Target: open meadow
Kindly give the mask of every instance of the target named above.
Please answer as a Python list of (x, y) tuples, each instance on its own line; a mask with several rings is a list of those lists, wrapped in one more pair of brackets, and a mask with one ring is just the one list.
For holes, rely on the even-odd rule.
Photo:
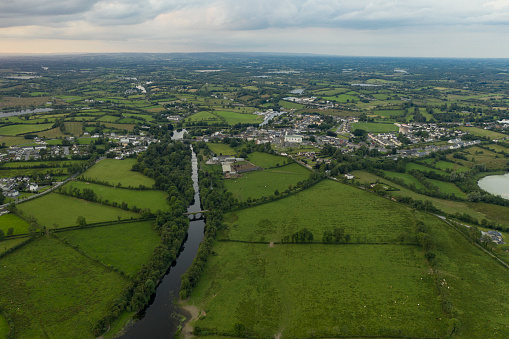
[(78, 181), (71, 181), (61, 189), (69, 191), (73, 188), (79, 189), (82, 193), (84, 189), (90, 189), (94, 191), (98, 199), (102, 201), (115, 202), (119, 205), (123, 202), (128, 204), (129, 208), (135, 207), (142, 209), (148, 209), (155, 213), (158, 210), (164, 211), (168, 210), (169, 206), (166, 199), (167, 195), (162, 191), (154, 190), (132, 190), (124, 188), (113, 187)]
[(36, 218), (39, 225), (49, 228), (57, 228), (77, 225), (77, 219), (79, 215), (85, 217), (87, 223), (93, 223), (118, 220), (119, 219), (139, 218), (139, 214), (117, 208), (102, 205), (84, 200), (66, 196), (55, 193), (49, 193), (39, 198), (17, 205), (18, 209), (22, 212), (23, 217), (32, 216)]
[(9, 125), (1, 127), (0, 128), (0, 135), (13, 136), (24, 134), (37, 132), (50, 129), (52, 125), (53, 124), (50, 123), (46, 124), (25, 124)]
[(234, 125), (239, 123), (244, 124), (254, 124), (263, 122), (263, 118), (261, 115), (247, 114), (228, 111), (215, 111), (214, 114), (223, 119), (230, 125)]
[(293, 162), (292, 160), (286, 157), (277, 155), (270, 154), (262, 152), (254, 152), (249, 154), (247, 160), (248, 160), (255, 165), (266, 169), (281, 166), (287, 163)]
[(22, 234), (27, 234), (28, 232), (29, 225), (26, 221), (14, 214), (8, 213), (0, 216), (0, 228), (7, 236), (8, 229), (13, 227), (13, 235)]
[(435, 217), (422, 214), (423, 221), (432, 228), (436, 243), (437, 267), (447, 289), (448, 294), (447, 298), (451, 304), (453, 314), (460, 322), (457, 337), (462, 338), (509, 338), (509, 304), (501, 301), (509, 299), (509, 270), (501, 265), (488, 255), (473, 245), (458, 232)]
[(346, 336), (351, 337), (379, 336), (386, 337), (442, 337), (446, 334), (447, 323), (436, 294), (435, 286), (426, 261), (416, 246), (400, 245), (326, 245), (322, 244), (302, 245), (276, 245), (218, 242), (214, 247), (215, 255), (210, 257), (203, 276), (188, 302), (200, 308), (207, 314), (193, 324), (203, 331), (215, 331), (238, 336), (235, 327), (242, 323), (246, 334), (258, 337), (280, 337), (284, 338), (321, 337), (329, 338)]
[(97, 163), (82, 174), (81, 178), (85, 178), (84, 180), (90, 178), (98, 181), (110, 183), (110, 185), (126, 187), (132, 186), (133, 187), (139, 187), (140, 185), (151, 188), (155, 182), (154, 180), (138, 172), (131, 171), (132, 166), (136, 163), (136, 159), (126, 159), (122, 160), (104, 159)]
[(208, 148), (215, 154), (218, 155), (234, 155), (237, 153), (233, 148), (226, 144), (220, 143), (209, 143), (211, 142), (207, 143)]
[(298, 182), (307, 180), (312, 172), (298, 164), (294, 163), (280, 167), (246, 173), (239, 177), (223, 181), (226, 188), (233, 193), (234, 198), (239, 199), (239, 201), (245, 201), (249, 198), (254, 199), (258, 199), (264, 196), (267, 197), (271, 195), (277, 190), (281, 193), (291, 186), (295, 187)]
[(98, 260), (106, 265), (110, 265), (118, 269), (128, 275), (132, 276), (148, 261), (154, 250), (160, 243), (160, 238), (157, 233), (152, 227), (154, 221), (142, 221), (129, 223), (115, 224), (101, 227), (89, 228), (63, 232), (58, 234), (63, 238), (68, 240), (71, 244), (76, 245), (89, 256)]
[(127, 285), (127, 280), (116, 273), (104, 267), (81, 255), (73, 249), (50, 237), (43, 237), (0, 259), (0, 304), (14, 321), (16, 338), (94, 338), (92, 330), (96, 322), (107, 313), (114, 299), (118, 297)]
[(414, 218), (411, 210), (399, 204), (352, 187), (330, 180), (325, 180), (310, 188), (285, 198), (266, 204), (226, 214), (224, 219), (228, 227), (223, 236), (232, 240), (251, 241), (269, 241), (280, 242), (284, 236), (288, 236), (304, 227), (308, 228), (314, 235), (314, 241), (320, 242), (324, 231), (330, 230), (334, 227), (344, 227), (346, 233), (351, 235), (351, 242), (358, 243), (394, 243), (401, 234), (410, 231), (414, 225)]

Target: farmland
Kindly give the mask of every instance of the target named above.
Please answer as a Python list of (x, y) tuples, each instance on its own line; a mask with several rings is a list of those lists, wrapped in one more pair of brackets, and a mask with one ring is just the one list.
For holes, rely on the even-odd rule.
[[(314, 235), (315, 241), (321, 241), (323, 232), (334, 227), (344, 227), (346, 232), (351, 235), (352, 242), (367, 243), (379, 243), (396, 242), (396, 238), (403, 232), (408, 231), (413, 225), (413, 217), (409, 209), (385, 199), (373, 199), (372, 194), (341, 184), (329, 180), (325, 180), (307, 190), (271, 203), (230, 213), (225, 216), (228, 227), (223, 237), (234, 240), (251, 241), (272, 241), (279, 242), (285, 236), (295, 232), (304, 227), (308, 228)], [(365, 212), (359, 214), (360, 209)]]
[(26, 338), (43, 337), (61, 338), (67, 337), (94, 338), (92, 330), (96, 321), (107, 312), (112, 302), (122, 291), (127, 285), (127, 281), (116, 273), (95, 263), (51, 237), (46, 237), (34, 241), (0, 260), (0, 287), (3, 291), (0, 295), (0, 304), (14, 321), (16, 337)]
[[(40, 226), (45, 226), (49, 228), (73, 226), (77, 224), (76, 221), (78, 216), (82, 216), (86, 218), (87, 223), (93, 223), (123, 219), (138, 218), (140, 215), (117, 208), (106, 206), (83, 200), (65, 196), (55, 193), (50, 193), (41, 197), (18, 205), (18, 209), (23, 213), (23, 216), (32, 216), (36, 218)], [(59, 213), (55, 213), (58, 209)]]
[(212, 152), (217, 155), (235, 155), (237, 152), (232, 148), (229, 145), (220, 143), (208, 143), (207, 145)]
[(166, 198), (166, 194), (162, 191), (150, 190), (132, 190), (89, 183), (78, 181), (73, 181), (64, 186), (61, 190), (71, 191), (71, 189), (77, 189), (81, 191), (84, 189), (90, 189), (94, 191), (98, 200), (103, 202), (107, 200), (110, 203), (115, 202), (119, 205), (123, 202), (127, 203), (128, 207), (131, 208), (135, 206), (140, 209), (148, 209), (154, 212), (158, 210), (164, 211), (169, 208)]
[(234, 125), (239, 123), (243, 124), (260, 123), (263, 121), (263, 117), (259, 115), (250, 114), (246, 114), (228, 111), (216, 111), (213, 113), (222, 119), (223, 119), (230, 125)]
[(309, 178), (310, 171), (300, 165), (294, 163), (280, 167), (266, 170), (247, 173), (237, 178), (225, 181), (226, 188), (232, 192), (235, 198), (239, 199), (239, 201), (245, 201), (249, 198), (258, 199), (264, 196), (267, 197), (274, 194), (275, 190), (282, 192), (286, 190), (290, 186), (295, 187), (299, 181), (303, 181)]
[(381, 123), (356, 123), (352, 124), (352, 130), (358, 129), (362, 129), (372, 133), (382, 133), (397, 132), (399, 128), (399, 127), (393, 124)]
[(26, 221), (14, 214), (8, 213), (10, 214), (5, 214), (1, 216), (0, 217), (0, 229), (3, 230), (4, 234), (7, 234), (9, 228), (14, 228), (13, 235), (22, 234), (27, 234), (28, 232), (29, 225)]
[(254, 152), (248, 155), (248, 160), (255, 165), (266, 169), (280, 166), (286, 163), (288, 163), (292, 161), (286, 157), (259, 152)]
[(71, 231), (60, 233), (62, 238), (66, 239), (72, 244), (77, 246), (91, 257), (98, 260), (106, 265), (110, 265), (120, 270), (128, 275), (133, 275), (147, 262), (155, 248), (160, 243), (160, 239), (156, 232), (152, 228), (153, 221), (146, 221), (142, 222), (138, 222), (118, 224), (107, 226)]
[(203, 277), (188, 303), (193, 304), (206, 311), (206, 315), (193, 324), (203, 331), (209, 330), (234, 334), (235, 323), (243, 323), (248, 334), (259, 337), (270, 337), (279, 333), (286, 338), (304, 337), (375, 336), (382, 334), (386, 336), (425, 337), (430, 335), (440, 337), (444, 335), (447, 327), (444, 314), (436, 297), (433, 279), (428, 273), (429, 268), (416, 247), (391, 245), (277, 245), (271, 248), (265, 244), (219, 243), (213, 248), (217, 255), (210, 258)]
[(107, 182), (109, 185), (127, 187), (131, 186), (133, 187), (137, 187), (141, 185), (147, 187), (152, 187), (154, 183), (153, 179), (149, 178), (138, 172), (131, 171), (132, 166), (136, 163), (135, 159), (116, 160), (110, 159), (105, 159), (96, 164), (83, 173), (82, 177), (84, 181), (89, 178), (101, 182)]
[(29, 133), (37, 132), (50, 129), (52, 125), (53, 124), (19, 124), (17, 125), (10, 125), (2, 127), (0, 127), (0, 135), (13, 136)]

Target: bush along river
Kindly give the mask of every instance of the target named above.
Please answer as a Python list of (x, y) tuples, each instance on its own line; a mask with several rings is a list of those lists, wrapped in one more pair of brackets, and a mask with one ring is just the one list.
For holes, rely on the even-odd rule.
[[(155, 294), (146, 309), (141, 312), (137, 315), (138, 320), (133, 324), (127, 327), (125, 333), (120, 337), (125, 339), (152, 338), (167, 338), (174, 337), (178, 330), (181, 323), (178, 315), (179, 307), (177, 303), (181, 282), (181, 275), (185, 273), (193, 261), (197, 253), (200, 244), (204, 236), (204, 228), (205, 222), (202, 220), (190, 221), (187, 237), (176, 260), (172, 265), (157, 288)], [(198, 165), (196, 155), (193, 150), (192, 157), (192, 173), (193, 187), (195, 191), (194, 202), (189, 206), (187, 211), (191, 213), (200, 211), (201, 207), (198, 182)]]

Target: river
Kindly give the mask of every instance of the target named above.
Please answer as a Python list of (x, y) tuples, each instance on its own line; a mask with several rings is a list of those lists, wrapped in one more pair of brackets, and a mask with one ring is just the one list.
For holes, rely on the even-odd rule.
[[(181, 282), (180, 278), (192, 263), (197, 253), (199, 246), (204, 236), (204, 227), (205, 223), (202, 219), (195, 221), (190, 221), (189, 230), (186, 239), (176, 260), (163, 278), (156, 290), (156, 292), (147, 308), (138, 315), (139, 320), (127, 328), (126, 333), (120, 337), (127, 339), (150, 338), (173, 338), (178, 329), (180, 323), (179, 319), (176, 315), (179, 310), (176, 300), (178, 300)], [(188, 208), (188, 212), (196, 212), (201, 210), (201, 206), (198, 183), (198, 166), (196, 154), (192, 151), (192, 173), (193, 187), (195, 191), (194, 202)]]
[(496, 175), (488, 176), (483, 178), (478, 181), (478, 186), (482, 189), (492, 194), (496, 195), (500, 195), (502, 198), (509, 199), (509, 173), (502, 175)]

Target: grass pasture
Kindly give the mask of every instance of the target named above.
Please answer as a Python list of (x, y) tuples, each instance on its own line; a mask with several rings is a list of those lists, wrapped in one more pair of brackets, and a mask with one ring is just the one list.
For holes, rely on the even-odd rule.
[(207, 143), (208, 148), (215, 154), (218, 155), (235, 155), (237, 152), (233, 148), (226, 144), (220, 143), (209, 143), (211, 142)]
[(509, 300), (509, 271), (479, 249), (475, 247), (455, 230), (445, 224), (435, 217), (424, 215), (424, 222), (432, 228), (436, 238), (437, 267), (447, 284), (448, 298), (452, 304), (454, 312), (461, 325), (457, 334), (457, 338), (509, 338), (509, 304), (504, 301)]
[(439, 161), (435, 163), (434, 166), (435, 167), (443, 171), (445, 171), (449, 170), (459, 172), (464, 172), (469, 171), (469, 168), (462, 166), (458, 164), (447, 161)]
[(26, 216), (32, 215), (37, 219), (40, 226), (45, 226), (49, 228), (55, 227), (55, 223), (59, 227), (64, 227), (76, 225), (77, 216), (84, 216), (88, 223), (93, 223), (116, 220), (119, 218), (123, 219), (138, 218), (138, 214), (120, 209), (103, 205), (54, 193), (50, 193), (39, 198), (17, 205), (18, 209)]
[(203, 111), (196, 113), (187, 118), (186, 121), (195, 123), (198, 122), (206, 122), (204, 123), (211, 122), (219, 122), (220, 120), (218, 117), (211, 113), (206, 111)]
[(414, 184), (417, 189), (426, 189), (415, 177), (407, 173), (403, 173), (387, 171), (384, 171), (385, 175), (390, 178), (395, 178), (402, 179), (406, 185), (410, 185)]
[(286, 163), (292, 162), (292, 160), (286, 157), (262, 152), (253, 152), (248, 155), (248, 160), (255, 165), (266, 169), (269, 168), (277, 167), (278, 165), (282, 165)]
[(131, 171), (132, 166), (136, 163), (136, 159), (126, 159), (122, 160), (108, 159), (104, 159), (93, 166), (83, 173), (82, 177), (96, 179), (94, 180), (104, 181), (116, 186), (120, 183), (122, 187), (137, 187), (141, 185), (148, 187), (152, 187), (155, 182), (153, 179), (149, 178), (138, 172)]
[(66, 131), (72, 135), (78, 137), (82, 135), (83, 133), (83, 123), (81, 122), (64, 122), (65, 128)]
[(9, 147), (10, 146), (21, 145), (30, 142), (30, 140), (28, 140), (22, 137), (10, 136), (0, 136), (0, 144), (6, 143), (5, 144), (5, 146)]
[(22, 338), (94, 338), (92, 330), (95, 324), (108, 310), (113, 301), (127, 285), (127, 281), (116, 273), (109, 270), (79, 254), (74, 250), (51, 237), (43, 237), (0, 259), (0, 287), (3, 292), (0, 295), (0, 303), (15, 323), (15, 337)]
[(458, 197), (465, 199), (467, 198), (467, 194), (462, 191), (453, 183), (447, 182), (431, 179), (426, 179), (428, 180), (434, 185), (438, 187), (442, 193), (451, 194), (453, 194)]
[(429, 269), (418, 248), (413, 246), (383, 245), (276, 245), (272, 247), (262, 244), (224, 243), (219, 241), (213, 249), (218, 255), (210, 257), (203, 274), (189, 302), (206, 311), (206, 315), (193, 324), (204, 330), (212, 329), (233, 334), (235, 323), (243, 323), (250, 336), (267, 338), (280, 335), (284, 338), (322, 337), (328, 338), (343, 337), (443, 337), (447, 327), (441, 307), (436, 295), (434, 281), (428, 273)]
[(239, 199), (239, 201), (246, 201), (249, 197), (253, 199), (258, 199), (263, 196), (267, 197), (274, 194), (275, 189), (281, 192), (287, 189), (291, 185), (295, 187), (298, 182), (308, 179), (311, 172), (305, 168), (295, 163), (276, 168), (268, 169), (269, 170), (250, 172), (245, 174), (240, 177), (233, 179), (225, 180), (224, 184), (227, 189), (232, 192), (235, 198)]
[(214, 114), (225, 120), (229, 125), (234, 125), (239, 123), (244, 124), (254, 124), (263, 122), (263, 116), (259, 115), (249, 114), (245, 113), (240, 113), (228, 111), (215, 111)]
[(353, 123), (352, 126), (352, 130), (361, 129), (368, 131), (366, 132), (375, 133), (383, 133), (398, 132), (399, 128), (399, 127), (393, 124), (383, 123), (371, 123), (361, 122), (359, 123)]
[(112, 225), (64, 232), (59, 234), (74, 245), (76, 245), (91, 257), (96, 259), (106, 264), (115, 267), (130, 276), (134, 275), (149, 259), (156, 246), (160, 244), (160, 239), (157, 233), (152, 228), (153, 221), (144, 221), (129, 223)]
[(426, 172), (430, 172), (431, 171), (443, 176), (448, 176), (450, 175), (446, 172), (433, 168), (422, 165), (415, 163), (407, 163), (406, 166), (406, 170), (407, 172), (411, 170), (417, 170)]
[[(0, 242), (0, 254), (5, 252), (14, 247), (27, 240), (29, 238), (25, 237), (22, 237), (24, 238), (16, 238), (12, 239), (4, 240)], [(1, 313), (0, 315), (1, 317)], [(1, 334), (1, 330), (0, 332)]]
[(266, 204), (230, 213), (224, 217), (228, 227), (223, 236), (233, 240), (252, 241), (280, 241), (284, 237), (306, 227), (314, 234), (314, 241), (321, 241), (323, 232), (336, 226), (345, 228), (346, 233), (351, 235), (351, 242), (366, 243), (381, 243), (394, 242), (397, 237), (412, 227), (413, 223), (413, 218), (410, 210), (398, 204), (353, 187), (335, 182), (331, 180), (324, 180), (311, 188), (288, 197)]
[(0, 127), (0, 135), (13, 136), (25, 134), (30, 133), (40, 132), (41, 131), (50, 129), (52, 125), (51, 123), (46, 123), (48, 124), (23, 124), (11, 125)]
[(482, 137), (487, 137), (491, 139), (492, 140), (498, 139), (502, 139), (506, 137), (508, 137), (508, 135), (496, 132), (489, 130), (476, 127), (469, 127), (463, 126), (458, 128), (461, 130), (467, 132), (475, 136)]
[(150, 209), (153, 213), (158, 210), (165, 211), (170, 207), (167, 203), (166, 195), (163, 191), (153, 190), (132, 190), (121, 188), (115, 188), (108, 186), (101, 185), (79, 181), (72, 181), (64, 186), (65, 189), (75, 188), (83, 191), (83, 189), (92, 189), (102, 201), (108, 200), (110, 202), (116, 202), (120, 205), (122, 202), (126, 202), (130, 208), (134, 206), (143, 209)]
[(13, 235), (22, 234), (27, 234), (28, 232), (29, 225), (26, 221), (14, 214), (8, 213), (0, 216), (0, 228), (6, 236), (9, 228), (13, 228), (14, 230)]

